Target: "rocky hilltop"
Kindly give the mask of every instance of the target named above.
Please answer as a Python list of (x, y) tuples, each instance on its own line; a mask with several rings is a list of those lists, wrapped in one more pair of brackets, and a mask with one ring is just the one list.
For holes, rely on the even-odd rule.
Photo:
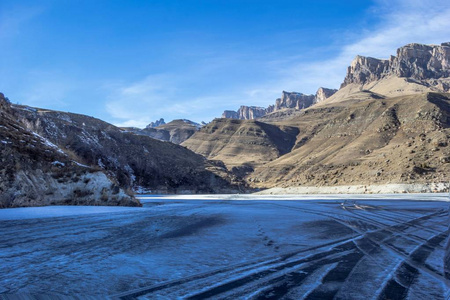
[(448, 91), (450, 87), (446, 81), (440, 81), (439, 79), (450, 77), (450, 43), (443, 43), (440, 45), (426, 45), (413, 43), (403, 46), (397, 50), (397, 56), (392, 56), (386, 60), (369, 57), (357, 56), (348, 68), (347, 74), (340, 88), (352, 83), (365, 84), (382, 79), (390, 76), (405, 77), (417, 80), (424, 84), (438, 87), (443, 91)]
[(237, 111), (227, 110), (222, 114), (222, 118), (246, 120), (258, 119), (271, 113), (286, 109), (302, 110), (314, 104), (325, 100), (333, 95), (338, 90), (325, 88), (320, 87), (315, 95), (307, 95), (296, 92), (289, 92), (283, 91), (281, 97), (276, 99), (274, 105), (271, 105), (266, 108), (254, 106), (241, 106)]

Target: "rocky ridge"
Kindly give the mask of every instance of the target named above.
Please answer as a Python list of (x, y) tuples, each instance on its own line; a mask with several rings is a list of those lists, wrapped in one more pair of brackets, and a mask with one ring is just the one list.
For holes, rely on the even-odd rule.
[(397, 56), (392, 56), (388, 59), (379, 59), (370, 57), (356, 56), (348, 68), (346, 77), (340, 88), (342, 88), (352, 83), (360, 84), (360, 85), (379, 80), (390, 76), (405, 77), (417, 80), (424, 85), (436, 86), (441, 90), (445, 92), (449, 91), (450, 87), (447, 81), (441, 81), (440, 79), (450, 77), (450, 43), (443, 43), (440, 45), (427, 45), (412, 43), (399, 48), (397, 51)]
[(243, 120), (248, 120), (257, 119), (271, 113), (286, 109), (292, 109), (299, 110), (307, 108), (314, 104), (325, 100), (333, 95), (337, 90), (320, 87), (315, 95), (307, 95), (296, 92), (289, 92), (283, 91), (281, 97), (276, 99), (275, 104), (267, 107), (268, 108), (253, 106), (241, 106), (237, 111), (227, 110), (222, 114), (222, 118), (238, 119)]

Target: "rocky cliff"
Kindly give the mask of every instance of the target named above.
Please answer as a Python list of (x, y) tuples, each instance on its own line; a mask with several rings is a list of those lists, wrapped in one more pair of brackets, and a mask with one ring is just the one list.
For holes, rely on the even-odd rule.
[(253, 106), (241, 106), (237, 111), (227, 110), (222, 114), (222, 118), (249, 120), (260, 118), (268, 114), (285, 109), (292, 109), (299, 110), (307, 108), (314, 104), (322, 101), (332, 96), (337, 90), (324, 88), (320, 87), (315, 95), (307, 95), (300, 93), (283, 91), (281, 97), (276, 100), (274, 105), (271, 105), (266, 108)]
[(287, 108), (302, 109), (306, 108), (310, 106), (314, 103), (315, 96), (313, 95), (306, 95), (301, 93), (293, 92), (289, 92), (283, 91), (282, 94), (281, 98), (276, 99), (274, 110), (275, 111)]
[(353, 83), (360, 84), (365, 84), (385, 78), (390, 76), (405, 77), (417, 80), (426, 85), (438, 86), (444, 92), (448, 91), (450, 87), (447, 82), (443, 82), (438, 79), (450, 77), (450, 43), (443, 43), (440, 45), (426, 45), (413, 43), (403, 46), (397, 50), (397, 56), (393, 56), (385, 60), (361, 56), (357, 56), (348, 68), (347, 73), (341, 88)]
[(317, 91), (315, 95), (314, 103), (319, 103), (327, 99), (335, 94), (338, 90), (336, 89), (331, 89), (320, 87)]
[(263, 116), (267, 113), (267, 109), (262, 107), (252, 106), (241, 106), (237, 111), (233, 111), (227, 110), (222, 114), (222, 118), (238, 119), (245, 120), (249, 120), (258, 118)]

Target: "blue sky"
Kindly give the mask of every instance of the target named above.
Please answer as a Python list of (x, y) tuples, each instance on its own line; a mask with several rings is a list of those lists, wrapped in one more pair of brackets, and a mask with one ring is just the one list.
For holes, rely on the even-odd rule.
[(273, 103), (283, 90), (314, 94), (319, 86), (338, 88), (353, 57), (358, 54), (384, 58), (395, 53), (396, 48), (411, 42), (438, 43), (450, 40), (450, 4), (445, 1), (396, 0), (356, 1), (223, 0), (101, 1), (76, 0), (30, 1), (1, 0), (0, 8), (0, 90), (14, 102), (35, 106), (90, 115), (118, 125), (143, 127), (150, 122), (163, 117), (168, 121), (178, 118), (186, 118), (197, 122), (208, 121), (220, 116), (224, 109), (236, 109), (241, 105), (266, 106)]

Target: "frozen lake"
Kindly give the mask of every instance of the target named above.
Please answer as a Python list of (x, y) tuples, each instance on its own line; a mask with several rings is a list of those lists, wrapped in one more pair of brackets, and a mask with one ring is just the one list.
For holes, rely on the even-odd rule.
[(409, 299), (450, 299), (449, 203), (447, 194), (419, 195), (355, 195), (290, 197), (274, 196), (207, 196), (165, 197), (143, 197), (144, 208), (100, 207), (51, 207), (8, 209), (0, 210), (0, 293), (9, 294), (83, 295), (102, 296), (125, 299), (168, 299), (179, 298), (202, 299)]

